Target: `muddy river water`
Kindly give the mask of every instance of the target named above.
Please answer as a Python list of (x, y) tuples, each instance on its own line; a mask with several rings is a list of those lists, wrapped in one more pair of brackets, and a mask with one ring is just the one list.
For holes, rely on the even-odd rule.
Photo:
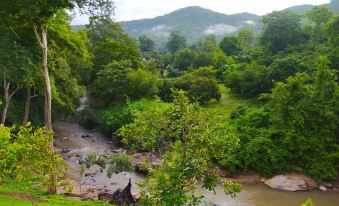
[[(229, 197), (224, 194), (221, 188), (216, 189), (216, 194), (208, 191), (202, 191), (205, 197), (205, 201), (204, 205), (235, 206), (300, 206), (307, 198), (311, 198), (316, 206), (339, 206), (339, 193), (331, 192), (322, 192), (317, 190), (310, 192), (290, 192), (274, 190), (263, 184), (255, 185), (244, 185), (243, 191), (234, 198)], [(77, 124), (62, 122), (57, 122), (54, 127), (56, 133), (55, 146), (61, 153), (67, 161), (69, 165), (67, 176), (74, 182), (79, 182), (83, 179), (80, 173), (80, 163), (89, 153), (93, 153), (107, 155), (111, 155), (113, 151), (119, 149), (110, 139), (103, 134), (99, 132), (88, 130)], [(88, 175), (85, 176), (83, 184), (88, 187), (101, 188), (107, 191), (114, 191), (119, 188), (124, 188), (127, 184), (130, 177), (132, 179), (132, 183), (136, 183), (143, 180), (145, 177), (136, 173), (121, 173), (108, 178), (105, 172), (94, 166), (87, 171)], [(136, 190), (136, 184), (134, 184), (132, 190)]]

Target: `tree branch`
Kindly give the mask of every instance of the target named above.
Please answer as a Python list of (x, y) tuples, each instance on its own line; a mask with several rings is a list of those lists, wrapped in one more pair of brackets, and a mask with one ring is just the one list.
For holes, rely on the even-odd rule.
[(38, 33), (37, 30), (36, 25), (35, 27), (34, 23), (32, 23), (34, 32), (37, 39), (40, 47), (43, 48), (44, 48), (44, 46), (41, 40), (41, 38)]
[(20, 88), (21, 87), (17, 87), (9, 96), (11, 99), (12, 97)]

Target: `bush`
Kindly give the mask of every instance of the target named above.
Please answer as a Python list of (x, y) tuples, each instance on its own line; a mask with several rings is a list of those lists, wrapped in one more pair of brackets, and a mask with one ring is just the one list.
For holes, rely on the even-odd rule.
[(203, 105), (213, 99), (219, 101), (221, 97), (221, 94), (219, 90), (219, 87), (216, 80), (205, 77), (197, 77), (193, 79), (192, 79), (190, 88), (188, 89), (187, 94), (192, 102), (196, 101)]
[(129, 156), (130, 155), (119, 153), (121, 154), (113, 154), (109, 162), (110, 164), (108, 167), (108, 168), (107, 174), (110, 178), (113, 173), (117, 174), (123, 171), (128, 172), (134, 171), (134, 161), (133, 157)]
[(259, 65), (255, 63), (251, 63), (249, 64), (241, 64), (232, 66), (226, 70), (225, 75), (225, 86), (231, 89), (232, 92), (238, 94), (243, 97), (247, 98), (254, 97), (264, 92), (268, 92), (270, 88), (270, 84), (267, 80), (267, 70), (265, 66)]
[(46, 134), (46, 129), (40, 128), (34, 130), (28, 123), (26, 127), (14, 127), (8, 128), (0, 124), (0, 183), (5, 178), (10, 177), (17, 180), (27, 177), (34, 177), (42, 184), (50, 185), (53, 182), (49, 175), (52, 171), (57, 172), (58, 175), (62, 175), (61, 170), (64, 169), (65, 165), (61, 156), (54, 154), (54, 151), (50, 147), (53, 141), (52, 134)]
[(151, 72), (139, 69), (139, 70), (130, 71), (127, 75), (127, 80), (128, 84), (127, 89), (127, 95), (130, 99), (135, 100), (137, 100), (143, 98), (153, 98), (158, 92), (158, 86), (157, 84), (158, 80), (158, 76)]
[(337, 143), (338, 139), (339, 124), (338, 111), (338, 87), (337, 76), (335, 71), (329, 69), (326, 65), (325, 59), (320, 62), (318, 69), (313, 74), (303, 73), (298, 73), (294, 76), (287, 79), (286, 83), (279, 82), (272, 91), (269, 101), (265, 106), (270, 114), (270, 120), (272, 127), (280, 133), (280, 139), (284, 142), (284, 147), (288, 148), (290, 153), (291, 163), (303, 167), (307, 173), (317, 180), (328, 179), (334, 179), (336, 175), (338, 151)]
[(240, 141), (238, 136), (234, 130), (228, 128), (224, 128), (219, 126), (215, 126), (217, 127), (212, 129), (215, 133), (215, 137), (212, 142), (213, 142), (213, 146), (212, 147), (214, 151), (214, 155), (213, 155), (217, 162), (220, 167), (227, 168), (227, 169), (230, 173), (234, 173), (238, 170), (239, 161), (237, 158), (237, 152), (240, 146)]
[(144, 151), (148, 151), (153, 152), (162, 153), (165, 146), (170, 140), (171, 138), (168, 131), (169, 121), (166, 117), (165, 111), (160, 110), (158, 109), (149, 111), (145, 111), (137, 114), (133, 122), (129, 124), (124, 126), (120, 129), (119, 134), (122, 138), (122, 142), (127, 145), (133, 149)]
[(254, 169), (259, 172), (266, 176), (272, 176), (272, 175), (283, 171), (287, 171), (289, 169), (288, 164), (289, 166), (287, 159), (286, 159), (288, 152), (274, 143), (267, 137), (257, 137), (253, 139), (248, 143), (243, 145), (240, 150), (239, 155), (242, 169), (246, 170), (250, 169)]
[(85, 110), (81, 115), (81, 120), (80, 122), (90, 126), (97, 126), (104, 132), (109, 135), (116, 136), (119, 128), (128, 123), (132, 122), (136, 114), (140, 112), (152, 110), (157, 109), (155, 108), (163, 109), (168, 107), (168, 104), (160, 102), (142, 99), (144, 100), (141, 100), (125, 104), (126, 105), (119, 105), (106, 108), (99, 110)]
[(198, 68), (203, 67), (212, 66), (213, 64), (213, 57), (211, 53), (203, 52), (199, 52), (194, 59), (193, 63), (194, 67), (194, 68)]
[(221, 96), (221, 93), (220, 93), (218, 84), (214, 75), (215, 75), (215, 71), (210, 67), (202, 67), (197, 70), (191, 73), (189, 73), (174, 81), (174, 84), (175, 88), (180, 89), (186, 91), (188, 96), (191, 101), (192, 102), (196, 101), (200, 103), (200, 104), (204, 104), (213, 99), (220, 100)]
[(187, 70), (188, 67), (190, 67), (194, 59), (195, 54), (189, 49), (188, 48), (184, 48), (184, 49), (178, 51), (175, 55), (173, 63), (174, 68), (180, 70), (178, 71), (183, 71)]
[(166, 102), (171, 102), (173, 101), (172, 90), (175, 89), (173, 81), (169, 80), (163, 80), (159, 90), (159, 94), (158, 94), (161, 99)]
[(127, 82), (127, 75), (132, 69), (132, 63), (126, 59), (122, 61), (114, 61), (107, 65), (101, 70), (97, 73), (97, 77), (94, 82), (94, 95), (107, 104), (113, 103), (115, 104), (120, 103), (126, 101), (128, 80)]
[(244, 105), (241, 105), (239, 106), (232, 111), (231, 114), (230, 118), (233, 120), (241, 116), (242, 115), (244, 115), (248, 108), (248, 107)]

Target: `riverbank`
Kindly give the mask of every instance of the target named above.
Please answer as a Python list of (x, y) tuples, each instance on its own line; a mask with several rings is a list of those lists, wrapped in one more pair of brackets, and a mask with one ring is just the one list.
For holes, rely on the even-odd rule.
[[(98, 193), (103, 192), (112, 193), (119, 188), (124, 188), (127, 184), (130, 177), (132, 181), (132, 191), (136, 196), (138, 192), (136, 184), (144, 179), (144, 175), (133, 172), (131, 173), (121, 173), (108, 178), (105, 171), (96, 166), (91, 167), (86, 173), (83, 184), (83, 193), (80, 195), (80, 183), (82, 177), (80, 173), (81, 168), (80, 164), (88, 154), (95, 153), (109, 156), (110, 155), (117, 152), (123, 152), (132, 153), (115, 143), (100, 132), (96, 131), (88, 130), (77, 124), (63, 122), (59, 122), (54, 125), (56, 133), (55, 144), (56, 148), (63, 156), (69, 165), (69, 170), (65, 173), (66, 177), (70, 178), (75, 187), (73, 192), (84, 199), (96, 199)], [(234, 205), (269, 206), (278, 202), (284, 202), (282, 198), (293, 197), (291, 205), (299, 205), (309, 197), (322, 204), (317, 204), (322, 205), (334, 206), (333, 202), (339, 202), (339, 194), (332, 192), (322, 192), (318, 190), (303, 192), (292, 192), (280, 191), (271, 189), (263, 183), (264, 179), (257, 173), (251, 172), (245, 175), (229, 178), (226, 172), (220, 174), (229, 179), (244, 184), (244, 190), (238, 194), (236, 198), (231, 198), (225, 195), (222, 188), (218, 188), (215, 195), (208, 191), (202, 191), (205, 197), (205, 200), (216, 205)], [(162, 159), (149, 153), (135, 153), (134, 155), (137, 164), (141, 164), (142, 160), (146, 157), (150, 158), (154, 164), (158, 164)], [(262, 199), (267, 199), (267, 203), (263, 204), (259, 201)], [(325, 202), (329, 204), (323, 204)]]

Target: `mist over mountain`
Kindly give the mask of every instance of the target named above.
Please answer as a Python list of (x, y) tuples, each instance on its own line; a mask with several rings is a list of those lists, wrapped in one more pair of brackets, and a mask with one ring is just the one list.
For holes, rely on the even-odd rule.
[[(236, 14), (229, 15), (220, 13), (207, 9), (196, 6), (192, 6), (177, 10), (165, 15), (153, 18), (120, 22), (124, 29), (128, 34), (136, 38), (142, 35), (146, 35), (154, 40), (158, 47), (163, 48), (171, 31), (178, 30), (182, 32), (186, 38), (188, 45), (195, 43), (201, 38), (210, 34), (215, 34), (219, 41), (224, 35), (235, 35), (240, 28), (249, 28), (253, 29), (255, 33), (260, 33), (262, 26), (261, 21), (260, 23), (261, 16), (245, 12)], [(303, 14), (306, 11), (314, 7), (315, 6), (306, 4), (304, 5), (298, 5), (284, 9)], [(333, 0), (329, 3), (323, 5), (335, 11), (339, 11), (339, 0)], [(76, 30), (85, 29), (85, 25), (74, 25), (72, 29)]]
[(131, 36), (136, 37), (143, 35), (150, 36), (158, 45), (163, 46), (172, 30), (179, 30), (185, 35), (188, 44), (192, 44), (202, 37), (211, 34), (216, 35), (219, 39), (226, 35), (231, 35), (236, 33), (241, 28), (247, 27), (252, 29), (257, 32), (261, 30), (260, 16), (248, 13), (243, 13), (228, 15), (195, 6), (180, 9), (165, 15), (150, 19), (146, 19), (122, 22), (123, 27)]

